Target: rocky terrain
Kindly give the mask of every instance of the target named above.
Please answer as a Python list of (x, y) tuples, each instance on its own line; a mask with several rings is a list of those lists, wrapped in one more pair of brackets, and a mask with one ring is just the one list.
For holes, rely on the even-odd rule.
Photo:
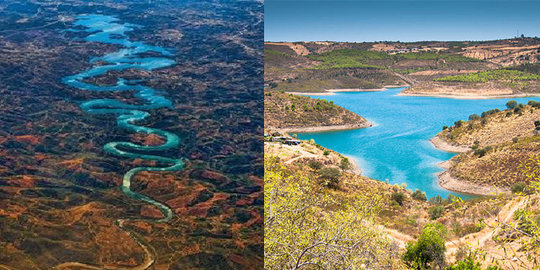
[[(56, 266), (71, 269), (79, 264), (102, 268), (131, 268), (150, 264), (156, 269), (203, 269), (216, 266), (222, 269), (260, 269), (263, 262), (263, 207), (263, 146), (259, 134), (263, 133), (262, 86), (262, 4), (258, 2), (233, 3), (217, 1), (205, 3), (172, 1), (155, 3), (147, 1), (29, 1), (1, 1), (0, 7), (0, 185), (0, 268), (17, 269), (51, 269)], [(118, 219), (144, 217), (161, 218), (161, 211), (123, 195), (119, 188), (124, 172), (148, 162), (121, 158), (107, 154), (102, 147), (108, 142), (120, 140), (151, 145), (161, 144), (162, 138), (140, 134), (132, 134), (117, 128), (113, 115), (90, 115), (79, 109), (79, 104), (90, 99), (109, 98), (138, 104), (133, 92), (105, 93), (78, 90), (62, 84), (61, 79), (86, 69), (91, 58), (119, 50), (116, 46), (84, 41), (85, 32), (70, 32), (75, 15), (101, 13), (115, 16), (124, 22), (140, 25), (128, 34), (131, 40), (169, 48), (178, 65), (151, 72), (132, 70), (108, 73), (92, 83), (107, 85), (120, 77), (142, 79), (142, 83), (161, 90), (174, 104), (173, 108), (155, 110), (142, 124), (175, 133), (181, 138), (180, 147), (159, 153), (164, 156), (185, 157), (186, 168), (177, 172), (144, 172), (136, 175), (131, 188), (168, 205), (176, 214), (169, 223), (126, 220), (122, 230), (115, 224)]]

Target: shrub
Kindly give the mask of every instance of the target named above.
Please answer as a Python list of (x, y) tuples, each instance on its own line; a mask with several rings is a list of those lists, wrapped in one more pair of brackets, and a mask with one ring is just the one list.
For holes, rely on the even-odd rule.
[(516, 194), (519, 193), (528, 194), (532, 193), (532, 190), (528, 187), (527, 183), (523, 182), (515, 182), (511, 187), (511, 192)]
[[(478, 261), (477, 260), (478, 254), (475, 252), (468, 252), (468, 253), (465, 258), (459, 260), (447, 268), (449, 270), (482, 270), (481, 266), (483, 265)], [(492, 265), (485, 269), (488, 270), (500, 270), (502, 269), (495, 265)]]
[(492, 148), (491, 146), (487, 146), (481, 149), (476, 149), (474, 152), (474, 154), (480, 156), (478, 157), (483, 157), (486, 153), (490, 151)]
[(515, 137), (512, 139), (513, 143), (517, 143), (519, 139), (516, 137)]
[(309, 167), (315, 170), (320, 170), (322, 167), (322, 163), (321, 163), (318, 161), (310, 161), (308, 164)]
[(442, 130), (444, 130), (448, 129), (448, 125), (447, 127), (446, 125), (442, 127)]
[(351, 164), (348, 158), (347, 157), (343, 157), (341, 161), (340, 168), (343, 170), (347, 170), (351, 168)]
[(336, 168), (329, 168), (327, 167), (320, 170), (319, 169), (319, 174), (322, 181), (323, 179), (323, 185), (324, 185), (331, 188), (338, 188), (340, 184), (340, 180), (341, 174), (340, 170)]
[(439, 205), (443, 203), (443, 198), (441, 196), (437, 195), (437, 196), (430, 198), (429, 201), (430, 203), (435, 205)]
[(435, 220), (442, 216), (442, 214), (444, 211), (444, 207), (442, 206), (434, 206), (428, 210), (428, 214), (430, 215), (430, 219)]
[(400, 205), (402, 206), (405, 199), (405, 194), (401, 192), (397, 191), (399, 192), (396, 192), (392, 193), (391, 198)]
[(510, 102), (509, 100), (506, 104), (506, 106), (508, 109), (512, 109), (516, 108), (517, 104), (518, 105), (516, 101), (512, 100)]
[(535, 128), (536, 130), (540, 130), (540, 120), (534, 122)]
[(325, 155), (326, 156), (330, 154), (330, 152), (328, 150), (324, 150), (323, 155)]
[(426, 196), (425, 192), (423, 192), (418, 189), (416, 189), (412, 194), (412, 198), (413, 198), (420, 201), (425, 201), (427, 200), (427, 196)]
[(414, 269), (433, 269), (437, 268), (442, 269), (445, 267), (445, 250), (446, 252), (445, 241), (446, 229), (441, 223), (436, 223), (434, 224), (428, 224), (424, 227), (418, 240), (416, 243), (412, 242), (408, 243), (403, 259), (408, 266)]
[(540, 102), (534, 101), (532, 101), (532, 100), (528, 102), (528, 105), (530, 105), (534, 108), (540, 108)]
[(464, 122), (463, 120), (459, 120), (459, 121), (454, 122), (454, 125), (457, 127), (461, 127)]
[(467, 119), (472, 120), (476, 120), (480, 118), (481, 117), (477, 114), (473, 114), (468, 116), (470, 117)]

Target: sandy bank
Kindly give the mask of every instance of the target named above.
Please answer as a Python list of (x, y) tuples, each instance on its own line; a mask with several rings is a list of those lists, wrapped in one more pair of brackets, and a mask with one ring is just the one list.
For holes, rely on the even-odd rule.
[(429, 140), (437, 149), (448, 152), (461, 153), (471, 150), (471, 148), (467, 146), (455, 145), (453, 145), (444, 140), (437, 136), (436, 136)]
[(519, 94), (497, 95), (488, 95), (466, 94), (462, 94), (458, 95), (454, 94), (438, 94), (416, 93), (405, 93), (401, 92), (396, 95), (401, 96), (407, 96), (430, 97), (450, 98), (455, 99), (491, 99), (514, 98), (538, 97), (540, 96), (540, 95), (526, 94)]
[(293, 94), (301, 95), (320, 96), (334, 95), (338, 92), (377, 92), (389, 90), (387, 89), (390, 88), (407, 87), (405, 86), (390, 85), (388, 86), (384, 86), (383, 88), (367, 89), (360, 88), (340, 89), (334, 89), (324, 90), (324, 92), (288, 92), (286, 93)]
[(449, 171), (444, 171), (438, 174), (439, 182), (440, 186), (448, 190), (467, 194), (488, 196), (489, 195), (493, 196), (502, 193), (510, 193), (510, 188), (497, 188), (493, 186), (480, 185), (460, 180), (452, 176)]
[(328, 131), (339, 130), (347, 130), (354, 129), (365, 128), (373, 126), (373, 123), (366, 121), (366, 122), (358, 124), (335, 125), (327, 126), (304, 127), (302, 127), (278, 128), (282, 131), (288, 133), (295, 133), (316, 132)]
[[(448, 190), (468, 194), (484, 196), (495, 195), (501, 193), (510, 193), (510, 188), (497, 188), (493, 186), (481, 185), (461, 180), (456, 177), (452, 176), (449, 170), (452, 166), (454, 161), (452, 159), (439, 163), (438, 166), (446, 170), (437, 174), (439, 185)], [(452, 145), (436, 136), (431, 139), (430, 141), (437, 149), (449, 152), (462, 153), (471, 150), (469, 147)]]
[(349, 161), (351, 165), (351, 167), (348, 171), (355, 174), (360, 175), (362, 175), (362, 171), (361, 169), (356, 162), (356, 161), (353, 157), (342, 154), (340, 154), (348, 158)]

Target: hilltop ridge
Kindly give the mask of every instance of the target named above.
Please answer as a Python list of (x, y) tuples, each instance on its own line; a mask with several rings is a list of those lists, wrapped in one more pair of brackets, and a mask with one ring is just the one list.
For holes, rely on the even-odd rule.
[(488, 41), (465, 41), (445, 42), (433, 41), (411, 42), (367, 42), (361, 43), (339, 42), (265, 42), (265, 81), (268, 85), (272, 84), (278, 90), (301, 92), (322, 92), (333, 89), (380, 89), (386, 86), (411, 86), (403, 91), (401, 95), (416, 95), (443, 96), (465, 98), (540, 95), (540, 38), (522, 38)]

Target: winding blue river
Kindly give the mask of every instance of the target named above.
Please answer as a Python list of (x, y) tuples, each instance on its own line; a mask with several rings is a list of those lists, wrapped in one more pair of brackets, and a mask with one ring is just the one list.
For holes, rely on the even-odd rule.
[(426, 192), (428, 197), (439, 195), (444, 197), (450, 194), (464, 196), (446, 190), (439, 186), (436, 173), (443, 170), (436, 165), (451, 158), (455, 154), (442, 151), (435, 148), (428, 140), (436, 135), (444, 125), (452, 126), (456, 120), (467, 120), (469, 115), (496, 108), (504, 109), (507, 101), (512, 100), (523, 103), (533, 100), (539, 101), (539, 98), (489, 99), (469, 100), (429, 97), (397, 96), (405, 88), (394, 88), (381, 92), (342, 92), (332, 96), (314, 97), (327, 99), (364, 117), (375, 124), (374, 127), (354, 130), (297, 134), (300, 139), (313, 139), (321, 145), (354, 158), (366, 176), (393, 184), (406, 183), (408, 189), (419, 189)]
[[(97, 42), (122, 46), (118, 51), (99, 57), (95, 57), (89, 61), (95, 66), (77, 74), (63, 78), (63, 83), (82, 90), (102, 92), (109, 91), (113, 92), (135, 90), (135, 97), (145, 102), (141, 105), (128, 104), (114, 99), (97, 99), (84, 102), (79, 106), (86, 112), (92, 114), (117, 114), (117, 123), (119, 127), (133, 132), (158, 135), (166, 140), (163, 144), (155, 146), (140, 145), (130, 142), (109, 142), (104, 146), (104, 150), (113, 155), (129, 158), (137, 158), (170, 164), (166, 167), (138, 167), (131, 169), (124, 174), (121, 188), (124, 193), (130, 197), (154, 205), (163, 213), (164, 217), (153, 221), (158, 222), (168, 222), (173, 216), (173, 212), (168, 206), (149, 197), (131, 190), (131, 181), (135, 174), (142, 171), (173, 171), (182, 169), (184, 165), (182, 158), (174, 158), (138, 153), (146, 151), (166, 150), (178, 146), (180, 141), (178, 135), (162, 130), (135, 124), (151, 115), (147, 110), (168, 107), (172, 108), (172, 102), (161, 94), (158, 90), (143, 85), (137, 80), (129, 81), (119, 77), (115, 86), (99, 86), (83, 81), (89, 78), (107, 74), (108, 71), (131, 69), (145, 70), (149, 71), (174, 65), (174, 61), (166, 57), (172, 55), (169, 51), (163, 48), (148, 45), (142, 42), (135, 42), (128, 39), (126, 33), (139, 26), (127, 23), (118, 23), (118, 19), (110, 16), (92, 14), (78, 16), (74, 26), (84, 27), (84, 30), (72, 29), (72, 31), (85, 31), (89, 35), (84, 39), (89, 42)], [(141, 57), (140, 53), (153, 52), (160, 54), (164, 57)]]

